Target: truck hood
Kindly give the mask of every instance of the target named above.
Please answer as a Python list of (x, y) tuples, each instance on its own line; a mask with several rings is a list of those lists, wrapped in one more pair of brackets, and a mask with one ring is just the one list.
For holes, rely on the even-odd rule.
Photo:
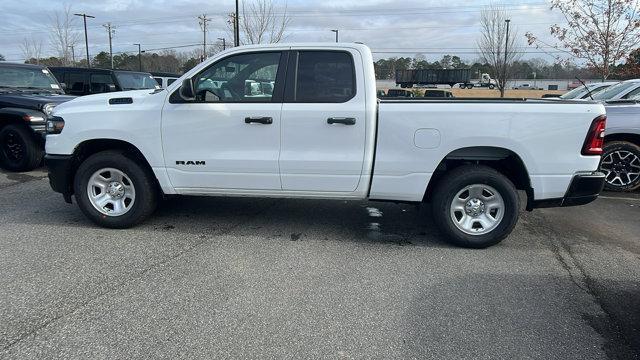
[(74, 96), (63, 95), (59, 94), (14, 93), (2, 93), (0, 96), (0, 108), (11, 107), (15, 107), (24, 109), (41, 110), (45, 104), (55, 104), (57, 105), (71, 100), (75, 98)]
[(139, 105), (145, 102), (148, 97), (155, 96), (163, 96), (164, 89), (155, 90), (149, 89), (142, 90), (137, 90), (114, 92), (97, 94), (78, 97), (70, 101), (55, 107), (54, 114), (59, 112), (76, 108), (90, 108), (93, 110), (106, 109), (111, 106), (115, 106), (122, 107)]

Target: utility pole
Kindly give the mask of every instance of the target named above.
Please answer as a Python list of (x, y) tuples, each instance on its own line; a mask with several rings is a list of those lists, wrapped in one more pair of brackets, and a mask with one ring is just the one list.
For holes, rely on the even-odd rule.
[(335, 41), (337, 44), (339, 40), (337, 39), (339, 39), (338, 36), (339, 30), (337, 29), (332, 29), (334, 30), (330, 30), (335, 33)]
[(110, 57), (111, 69), (115, 68), (114, 67), (113, 57), (112, 44), (112, 37), (115, 33), (115, 29), (112, 28), (111, 23), (108, 23), (103, 25), (107, 30), (109, 38), (109, 51)]
[(71, 48), (72, 56), (72, 60), (75, 67), (75, 55), (74, 46), (73, 44), (68, 46)]
[(82, 16), (83, 18), (84, 26), (85, 40), (86, 52), (87, 68), (91, 68), (90, 63), (88, 45), (87, 24), (87, 18), (95, 18), (94, 16), (88, 15), (84, 13), (80, 14), (81, 13), (76, 13), (73, 15), (78, 16)]
[(139, 71), (142, 71), (142, 67), (141, 52), (141, 45), (140, 43), (136, 43), (132, 45), (137, 45), (138, 47), (138, 53), (139, 67)]
[(239, 19), (239, 0), (235, 0), (235, 6), (234, 27), (234, 44), (236, 47), (240, 45), (240, 40)]
[(226, 50), (226, 39), (224, 38), (219, 38), (217, 39), (222, 41), (223, 51)]
[(504, 60), (504, 71), (503, 76), (505, 77), (504, 82), (506, 87), (507, 64), (508, 50), (509, 35), (509, 31), (510, 19), (505, 19), (506, 25), (506, 34), (505, 39)]
[(198, 16), (199, 21), (199, 25), (200, 25), (203, 31), (203, 52), (202, 61), (203, 61), (207, 58), (206, 45), (207, 24), (212, 19), (207, 19), (207, 15), (203, 14), (202, 16)]

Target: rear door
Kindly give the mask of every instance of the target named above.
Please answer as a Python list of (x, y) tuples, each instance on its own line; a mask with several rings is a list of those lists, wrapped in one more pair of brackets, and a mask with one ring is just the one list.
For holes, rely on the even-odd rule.
[(364, 71), (361, 62), (353, 61), (360, 58), (355, 50), (344, 50), (292, 50), (289, 59), (285, 99), (282, 110), (282, 137), (279, 163), (283, 190), (290, 191), (323, 192), (353, 192), (357, 189), (363, 167), (366, 134), (364, 80)]

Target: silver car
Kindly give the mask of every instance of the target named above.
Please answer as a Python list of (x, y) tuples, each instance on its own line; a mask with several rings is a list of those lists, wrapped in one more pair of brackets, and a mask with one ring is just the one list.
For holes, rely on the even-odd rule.
[(633, 102), (614, 101), (605, 103), (607, 118), (604, 151), (599, 169), (606, 174), (605, 189), (616, 191), (632, 191), (640, 188), (640, 105)]
[(638, 96), (640, 96), (640, 79), (633, 79), (620, 82), (614, 85), (609, 87), (593, 96), (593, 100), (600, 101), (621, 100), (634, 99)]

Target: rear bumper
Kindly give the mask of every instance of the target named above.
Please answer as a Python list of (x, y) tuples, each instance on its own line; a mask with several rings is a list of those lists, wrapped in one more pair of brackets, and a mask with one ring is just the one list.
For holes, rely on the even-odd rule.
[(48, 169), (49, 182), (52, 189), (57, 192), (62, 193), (66, 201), (70, 203), (71, 201), (71, 196), (73, 192), (72, 187), (72, 155), (61, 155), (45, 154), (45, 164)]
[(594, 173), (582, 174), (578, 174), (574, 176), (564, 197), (562, 198), (558, 198), (538, 200), (533, 201), (532, 208), (541, 208), (575, 206), (587, 204), (595, 200), (603, 189), (605, 182), (605, 175), (600, 172), (592, 172)]

